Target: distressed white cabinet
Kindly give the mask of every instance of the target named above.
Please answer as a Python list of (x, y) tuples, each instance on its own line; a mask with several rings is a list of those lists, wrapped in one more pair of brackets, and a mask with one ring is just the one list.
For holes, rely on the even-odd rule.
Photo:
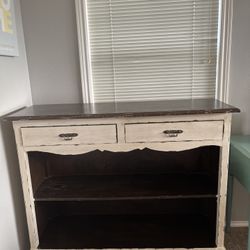
[(175, 101), (138, 103), (35, 106), (22, 110), (7, 117), (13, 121), (19, 159), (29, 232), (31, 249), (126, 249), (130, 248), (199, 249), (211, 249), (224, 250), (225, 207), (226, 201), (229, 147), (231, 120), (231, 113), (240, 110), (215, 100), (187, 100), (185, 101)]

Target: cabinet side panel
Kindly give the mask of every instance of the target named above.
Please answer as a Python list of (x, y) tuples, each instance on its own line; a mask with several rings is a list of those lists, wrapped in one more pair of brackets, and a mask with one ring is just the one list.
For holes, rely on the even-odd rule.
[(232, 114), (228, 114), (225, 119), (224, 125), (224, 129), (223, 142), (220, 153), (220, 157), (219, 176), (219, 181), (218, 185), (219, 189), (218, 188), (219, 194), (218, 204), (217, 225), (217, 246), (219, 247), (223, 247), (224, 245), (224, 237), (225, 221), (226, 199), (227, 190), (228, 170), (229, 149), (230, 145), (231, 123)]
[(31, 178), (29, 169), (29, 165), (27, 153), (25, 151), (22, 145), (21, 134), (20, 127), (16, 126), (14, 121), (13, 125), (14, 129), (18, 155), (20, 172), (21, 176), (23, 192), (27, 219), (29, 235), (30, 241), (31, 249), (36, 249), (39, 244), (39, 240), (38, 236), (36, 220), (34, 204), (33, 199), (33, 194), (31, 182)]

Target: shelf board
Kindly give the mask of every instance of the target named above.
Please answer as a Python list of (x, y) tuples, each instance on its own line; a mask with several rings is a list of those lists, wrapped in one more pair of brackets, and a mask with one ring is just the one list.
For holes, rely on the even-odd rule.
[(50, 177), (44, 180), (40, 185), (35, 193), (35, 200), (39, 201), (54, 200), (123, 200), (156, 199), (172, 198), (211, 197), (215, 197), (217, 194), (217, 184), (214, 178), (205, 174), (141, 174), (139, 175), (91, 175)]
[(110, 248), (190, 248), (215, 247), (215, 222), (210, 224), (207, 216), (189, 214), (183, 215), (177, 215), (171, 214), (169, 215), (118, 215), (120, 216), (108, 215), (67, 216), (56, 217), (49, 222), (40, 239), (39, 249), (57, 249)]

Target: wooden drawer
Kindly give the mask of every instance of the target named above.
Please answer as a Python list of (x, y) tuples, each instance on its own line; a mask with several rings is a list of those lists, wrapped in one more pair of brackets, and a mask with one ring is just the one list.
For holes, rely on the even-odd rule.
[(125, 124), (125, 133), (126, 142), (154, 142), (177, 141), (186, 141), (195, 140), (193, 141), (202, 140), (221, 140), (223, 135), (223, 121), (198, 121), (194, 122), (177, 122), (155, 123), (133, 124)]
[(36, 127), (22, 128), (21, 131), (23, 143), (24, 146), (30, 146), (53, 145), (57, 145), (80, 144), (96, 144), (117, 143), (116, 126), (114, 123), (109, 125), (92, 125), (70, 126), (43, 127)]

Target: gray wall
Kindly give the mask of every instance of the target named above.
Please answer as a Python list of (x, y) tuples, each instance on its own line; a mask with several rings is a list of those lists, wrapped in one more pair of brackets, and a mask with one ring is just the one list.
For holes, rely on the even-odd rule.
[[(81, 102), (81, 90), (76, 30), (74, 0), (45, 0), (41, 1), (27, 0), (21, 0), (24, 28), (28, 59), (33, 100), (35, 104), (52, 103), (72, 103)], [(234, 116), (233, 123), (233, 133), (250, 133), (250, 31), (249, 27), (250, 21), (250, 0), (234, 0), (234, 15), (232, 45), (232, 53), (230, 91), (230, 103), (241, 108), (242, 114)], [(236, 183), (234, 195), (233, 220), (239, 221), (243, 220), (247, 220), (248, 196), (240, 185)]]
[(23, 19), (24, 31), (27, 53), (31, 84), (32, 94), (34, 104), (69, 103), (73, 103), (82, 102), (81, 94), (80, 73), (78, 55), (77, 36), (74, 4), (74, 0), (44, 0), (40, 1), (28, 0), (21, 0), (21, 7)]
[[(10, 123), (4, 122), (0, 122), (0, 250), (28, 250), (28, 240), (27, 229), (22, 191), (18, 164), (13, 131)], [(21, 107), (32, 104), (31, 99), (30, 83), (29, 78), (24, 42), (20, 9), (19, 0), (15, 0), (15, 5), (19, 50), (19, 57), (8, 57), (0, 56), (0, 116), (2, 116), (9, 112)]]
[[(233, 133), (237, 134), (240, 133), (246, 134), (250, 134), (250, 25), (250, 0), (234, 0), (234, 17), (233, 22), (232, 45), (232, 52), (230, 78), (230, 98), (229, 96), (230, 103), (240, 108), (242, 113), (234, 116), (233, 123)], [(250, 206), (250, 201), (249, 197), (241, 185), (236, 182), (234, 190), (233, 215), (233, 220), (240, 221), (244, 220), (248, 220), (248, 213)]]

